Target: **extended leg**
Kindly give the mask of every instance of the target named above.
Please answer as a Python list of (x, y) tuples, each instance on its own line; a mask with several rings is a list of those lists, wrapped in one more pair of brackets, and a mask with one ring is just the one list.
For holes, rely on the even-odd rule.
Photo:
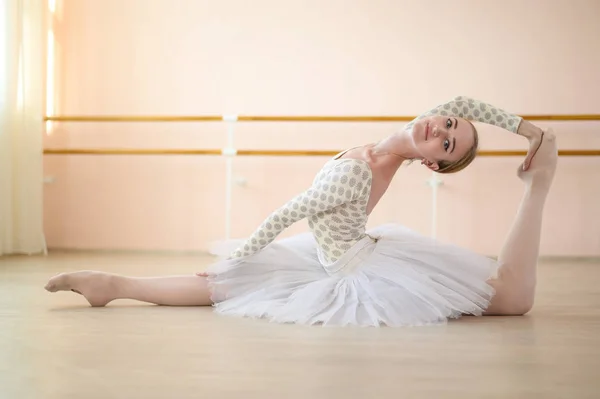
[(159, 305), (176, 306), (206, 306), (212, 304), (206, 277), (191, 275), (142, 278), (129, 277), (100, 272), (88, 271), (64, 273), (51, 278), (45, 288), (50, 292), (63, 291), (74, 291), (84, 296), (93, 307), (104, 306), (116, 299), (132, 299)]
[(544, 134), (542, 144), (534, 157), (529, 170), (525, 172), (519, 171), (519, 177), (526, 183), (526, 189), (514, 223), (499, 256), (499, 269), (497, 278), (490, 280), (490, 284), (495, 288), (496, 294), (485, 314), (492, 315), (521, 315), (527, 313), (533, 306), (536, 282), (536, 272), (540, 243), (543, 211), (545, 203), (555, 172), (558, 158), (556, 140), (553, 132), (549, 131)]

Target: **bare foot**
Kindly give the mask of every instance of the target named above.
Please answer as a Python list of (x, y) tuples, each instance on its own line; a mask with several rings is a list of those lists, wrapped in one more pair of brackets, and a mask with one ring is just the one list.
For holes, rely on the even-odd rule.
[(531, 184), (549, 186), (553, 179), (557, 165), (558, 159), (558, 150), (556, 137), (552, 129), (548, 129), (543, 132), (539, 146), (531, 160), (529, 167), (525, 172), (521, 166), (518, 171), (518, 176), (525, 182)]
[(72, 291), (83, 295), (92, 307), (103, 307), (113, 300), (117, 298), (116, 286), (113, 275), (107, 273), (90, 271), (81, 271), (70, 273), (62, 273), (50, 279), (45, 288), (48, 292), (67, 291)]

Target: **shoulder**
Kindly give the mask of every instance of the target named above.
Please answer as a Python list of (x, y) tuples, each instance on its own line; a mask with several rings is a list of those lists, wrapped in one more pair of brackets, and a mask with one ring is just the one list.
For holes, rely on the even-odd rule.
[(367, 162), (363, 160), (351, 158), (344, 158), (333, 160), (328, 164), (328, 169), (316, 183), (316, 187), (332, 194), (343, 196), (348, 200), (355, 199), (369, 192), (372, 179), (371, 169)]
[(330, 169), (329, 174), (332, 175), (354, 177), (359, 177), (362, 179), (366, 179), (370, 177), (370, 166), (365, 160), (353, 158), (340, 158), (342, 159), (333, 160)]

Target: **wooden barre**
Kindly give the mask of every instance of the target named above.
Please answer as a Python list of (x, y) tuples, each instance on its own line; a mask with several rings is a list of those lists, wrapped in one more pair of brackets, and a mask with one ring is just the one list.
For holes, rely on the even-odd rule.
[[(178, 116), (174, 115), (107, 115), (103, 116), (99, 115), (81, 116), (58, 115), (56, 116), (44, 116), (44, 121), (49, 122), (220, 122), (225, 120), (223, 115), (189, 116), (182, 115)], [(241, 122), (403, 122), (409, 122), (416, 118), (416, 116), (253, 116), (241, 115), (235, 120)], [(600, 114), (566, 114), (564, 115), (523, 115), (522, 118), (527, 120), (536, 121), (600, 121)]]
[[(45, 155), (224, 155), (223, 150), (217, 149), (64, 149), (60, 148), (52, 149), (48, 148), (43, 151)], [(241, 149), (236, 151), (235, 156), (334, 156), (342, 151), (320, 150), (245, 150)], [(482, 150), (478, 152), (478, 156), (498, 157), (521, 156), (525, 156), (528, 152), (517, 150)], [(559, 150), (559, 156), (600, 156), (600, 150)]]

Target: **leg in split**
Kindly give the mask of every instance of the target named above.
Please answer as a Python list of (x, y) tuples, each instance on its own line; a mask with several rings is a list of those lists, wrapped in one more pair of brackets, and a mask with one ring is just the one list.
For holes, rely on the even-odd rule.
[(547, 131), (543, 136), (542, 144), (534, 157), (529, 170), (524, 173), (521, 169), (518, 173), (526, 188), (516, 218), (498, 258), (499, 266), (498, 275), (489, 282), (496, 289), (496, 294), (485, 314), (490, 315), (521, 315), (527, 313), (533, 306), (536, 283), (536, 272), (540, 243), (543, 211), (546, 199), (555, 173), (558, 157), (556, 138), (552, 131)]
[(212, 304), (206, 277), (191, 275), (142, 278), (129, 277), (107, 273), (91, 271), (81, 271), (70, 273), (63, 273), (52, 278), (45, 287), (49, 292), (64, 291), (72, 291), (83, 295), (93, 307), (101, 307), (116, 299), (131, 299), (160, 305), (173, 306), (207, 306)]

